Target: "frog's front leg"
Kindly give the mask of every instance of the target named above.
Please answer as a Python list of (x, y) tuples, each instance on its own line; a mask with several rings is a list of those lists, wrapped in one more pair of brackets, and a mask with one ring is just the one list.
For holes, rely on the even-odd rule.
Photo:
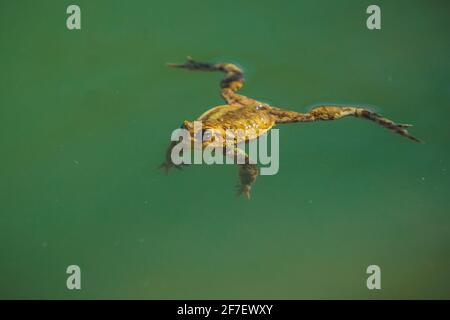
[(176, 141), (172, 141), (167, 149), (165, 156), (165, 160), (164, 161), (159, 167), (161, 169), (167, 174), (171, 168), (183, 169), (181, 168), (187, 164), (182, 164), (178, 165), (173, 163), (171, 155), (172, 155), (172, 149), (180, 142)]
[(255, 181), (259, 173), (259, 170), (256, 164), (244, 164), (242, 165), (238, 165), (239, 167), (239, 175), (240, 183), (238, 186), (238, 195), (243, 195), (249, 199), (250, 199), (251, 186)]
[(251, 189), (252, 185), (256, 180), (259, 173), (259, 169), (255, 163), (251, 163), (249, 156), (241, 149), (237, 147), (232, 148), (227, 148), (225, 154), (228, 157), (232, 157), (235, 162), (236, 160), (239, 170), (239, 182), (237, 186), (238, 190), (237, 191), (237, 196), (243, 195), (250, 200)]

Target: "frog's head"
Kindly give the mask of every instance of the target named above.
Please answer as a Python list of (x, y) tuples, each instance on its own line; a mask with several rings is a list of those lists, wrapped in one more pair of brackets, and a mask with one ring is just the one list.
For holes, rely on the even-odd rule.
[(211, 146), (215, 146), (222, 147), (223, 143), (224, 132), (220, 129), (215, 128), (212, 126), (204, 124), (200, 121), (195, 121), (193, 122), (185, 120), (180, 128), (186, 129), (189, 133), (190, 138), (192, 142), (197, 144), (201, 143), (203, 148), (209, 145)]

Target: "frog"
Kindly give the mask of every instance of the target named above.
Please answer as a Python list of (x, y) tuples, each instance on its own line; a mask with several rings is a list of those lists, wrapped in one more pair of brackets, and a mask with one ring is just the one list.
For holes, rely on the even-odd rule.
[[(212, 107), (198, 117), (196, 121), (201, 122), (202, 126), (195, 126), (193, 121), (184, 120), (180, 128), (187, 130), (192, 144), (199, 143), (201, 148), (205, 148), (214, 143), (223, 144), (224, 155), (234, 157), (238, 154), (244, 158), (243, 163), (238, 163), (239, 177), (236, 193), (250, 199), (252, 188), (259, 174), (258, 165), (250, 160), (247, 154), (238, 147), (238, 139), (226, 139), (227, 130), (251, 130), (252, 134), (244, 135), (244, 141), (247, 142), (258, 138), (276, 126), (286, 124), (322, 121), (331, 121), (351, 117), (368, 120), (396, 134), (415, 142), (422, 143), (419, 139), (411, 135), (407, 130), (413, 125), (397, 123), (383, 116), (367, 107), (346, 105), (335, 105), (331, 104), (314, 106), (307, 112), (300, 112), (272, 105), (238, 93), (245, 83), (244, 72), (242, 68), (233, 63), (198, 62), (188, 55), (186, 62), (180, 64), (174, 63), (166, 63), (168, 67), (193, 71), (218, 72), (224, 73), (224, 77), (220, 82), (220, 94), (226, 104)], [(167, 149), (165, 160), (160, 167), (167, 173), (172, 168), (182, 169), (184, 164), (174, 164), (171, 156), (172, 150), (178, 142), (172, 141)], [(215, 137), (221, 137), (225, 139), (211, 139), (211, 135)], [(209, 136), (205, 139), (205, 132), (209, 132)], [(226, 150), (232, 150), (230, 155)]]

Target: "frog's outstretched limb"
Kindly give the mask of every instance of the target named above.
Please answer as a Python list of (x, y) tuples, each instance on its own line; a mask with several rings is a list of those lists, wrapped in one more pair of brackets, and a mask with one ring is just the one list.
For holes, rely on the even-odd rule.
[(259, 102), (242, 95), (236, 93), (244, 84), (244, 71), (235, 65), (230, 63), (211, 63), (194, 61), (191, 57), (187, 56), (187, 61), (183, 64), (178, 64), (168, 63), (167, 66), (178, 68), (182, 68), (195, 71), (215, 71), (224, 72), (225, 76), (220, 83), (221, 90), (221, 94), (225, 101), (229, 104), (251, 105), (260, 104)]
[(166, 151), (165, 159), (164, 162), (157, 168), (164, 171), (167, 175), (171, 168), (181, 169), (180, 170), (187, 164), (183, 164), (177, 165), (172, 162), (171, 156), (172, 150), (178, 143), (177, 141), (171, 141), (171, 142)]
[(334, 120), (349, 116), (353, 116), (359, 118), (363, 118), (374, 122), (400, 135), (416, 142), (422, 142), (413, 136), (405, 129), (413, 126), (409, 124), (398, 124), (372, 111), (363, 108), (332, 106), (319, 106), (314, 108), (309, 113), (302, 113), (276, 108), (271, 108), (269, 112), (274, 117), (277, 124), (291, 123), (296, 122), (307, 122), (319, 120)]

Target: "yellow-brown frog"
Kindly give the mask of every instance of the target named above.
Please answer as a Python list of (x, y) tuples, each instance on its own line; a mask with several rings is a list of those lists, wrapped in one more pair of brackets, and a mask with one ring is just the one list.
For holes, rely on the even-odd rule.
[[(208, 63), (195, 61), (189, 56), (185, 64), (167, 64), (171, 67), (180, 68), (197, 71), (218, 71), (226, 73), (220, 84), (221, 95), (227, 104), (214, 107), (202, 114), (197, 120), (202, 122), (201, 132), (195, 132), (193, 123), (189, 121), (184, 121), (182, 127), (188, 130), (192, 143), (197, 140), (205, 130), (211, 129), (214, 133), (223, 136), (221, 140), (225, 147), (231, 141), (225, 137), (226, 130), (248, 130), (257, 134), (244, 135), (246, 141), (258, 138), (277, 124), (300, 122), (310, 122), (320, 120), (334, 120), (349, 116), (370, 120), (398, 134), (416, 142), (421, 142), (407, 132), (406, 128), (412, 126), (408, 124), (398, 124), (368, 109), (349, 106), (339, 106), (327, 105), (314, 107), (310, 112), (302, 113), (278, 108), (236, 93), (244, 85), (244, 73), (239, 67), (230, 63)], [(256, 165), (247, 160), (245, 164), (238, 164), (240, 182), (238, 186), (238, 194), (242, 194), (249, 198), (252, 185), (255, 181), (259, 171)], [(160, 166), (167, 171), (172, 167), (181, 168), (173, 163), (171, 157), (171, 151), (177, 142), (172, 142), (167, 150), (165, 162)], [(210, 144), (215, 139), (209, 139), (200, 143), (203, 148)], [(243, 152), (237, 148), (236, 139), (230, 143), (234, 143), (235, 155)]]

